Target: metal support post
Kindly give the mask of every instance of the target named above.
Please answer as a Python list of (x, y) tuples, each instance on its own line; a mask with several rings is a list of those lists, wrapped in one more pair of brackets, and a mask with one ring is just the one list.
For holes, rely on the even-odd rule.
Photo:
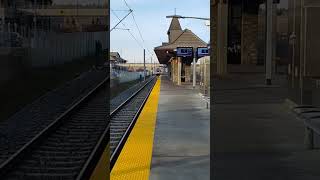
[(145, 48), (143, 52), (144, 52), (144, 82), (146, 79), (146, 72), (145, 59)]
[(193, 63), (193, 88), (195, 88), (196, 84), (196, 55), (197, 51), (195, 48), (194, 52)]

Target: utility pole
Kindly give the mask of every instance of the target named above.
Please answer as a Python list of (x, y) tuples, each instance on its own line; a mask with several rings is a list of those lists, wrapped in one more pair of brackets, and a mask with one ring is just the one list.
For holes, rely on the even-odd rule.
[(146, 79), (146, 72), (145, 59), (145, 48), (143, 52), (144, 52), (144, 82)]
[(271, 85), (272, 84), (271, 80), (272, 76), (272, 24), (273, 26), (272, 22), (273, 16), (272, 17), (273, 0), (267, 0), (266, 3), (266, 64), (266, 83), (267, 85)]

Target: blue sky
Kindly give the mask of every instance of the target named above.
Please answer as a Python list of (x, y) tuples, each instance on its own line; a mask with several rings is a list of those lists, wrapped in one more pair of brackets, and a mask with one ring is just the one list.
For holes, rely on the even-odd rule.
[[(210, 0), (126, 0), (133, 11), (135, 19), (141, 31), (144, 42), (143, 44), (135, 24), (131, 15), (126, 18), (123, 22), (126, 26), (119, 24), (118, 28), (128, 28), (136, 38), (148, 51), (146, 51), (146, 62), (150, 62), (151, 53), (153, 55), (153, 59), (157, 60), (153, 50), (154, 47), (161, 45), (162, 42), (167, 42), (167, 35), (166, 33), (170, 24), (171, 20), (166, 18), (167, 15), (174, 15), (174, 8), (176, 8), (176, 14), (185, 16), (210, 17)], [(116, 51), (120, 53), (122, 57), (126, 59), (130, 62), (143, 62), (143, 50), (131, 36), (128, 31), (115, 29), (116, 30), (111, 31), (110, 37), (111, 51)], [(205, 26), (205, 21), (190, 19), (181, 19), (180, 22), (183, 29), (187, 28), (191, 30), (206, 42), (208, 42), (210, 38), (210, 34), (209, 27)], [(125, 16), (127, 12), (118, 10), (128, 10), (128, 9), (123, 0), (111, 0), (110, 8), (121, 18)], [(119, 22), (115, 15), (111, 12), (111, 28)]]

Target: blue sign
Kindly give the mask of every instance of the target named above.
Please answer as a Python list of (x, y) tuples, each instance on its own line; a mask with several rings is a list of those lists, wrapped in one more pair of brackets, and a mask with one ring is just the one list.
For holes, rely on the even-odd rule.
[(197, 57), (200, 58), (205, 56), (209, 56), (209, 49), (206, 47), (201, 47), (197, 48)]
[(193, 57), (193, 48), (191, 47), (178, 47), (177, 50), (177, 56), (180, 57)]

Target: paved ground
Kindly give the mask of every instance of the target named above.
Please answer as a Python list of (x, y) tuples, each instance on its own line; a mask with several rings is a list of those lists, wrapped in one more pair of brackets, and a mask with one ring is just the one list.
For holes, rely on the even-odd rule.
[(211, 165), (212, 175), (212, 179), (217, 180), (316, 180), (320, 179), (320, 150), (315, 150), (311, 151), (304, 148), (304, 129), (303, 122), (296, 120), (294, 115), (290, 112), (288, 106), (285, 102), (287, 95), (287, 91), (285, 77), (277, 77), (273, 82), (273, 86), (269, 87), (264, 86), (263, 74), (259, 75), (255, 74), (241, 74), (231, 76), (227, 79), (214, 81), (214, 91), (212, 95), (214, 103), (213, 110), (213, 135), (212, 139), (213, 161)]
[(150, 180), (202, 180), (209, 180), (210, 164), (210, 121), (209, 117), (210, 113), (209, 109), (206, 109), (206, 105), (197, 92), (188, 86), (175, 86), (166, 77), (162, 77), (157, 118), (152, 160)]

